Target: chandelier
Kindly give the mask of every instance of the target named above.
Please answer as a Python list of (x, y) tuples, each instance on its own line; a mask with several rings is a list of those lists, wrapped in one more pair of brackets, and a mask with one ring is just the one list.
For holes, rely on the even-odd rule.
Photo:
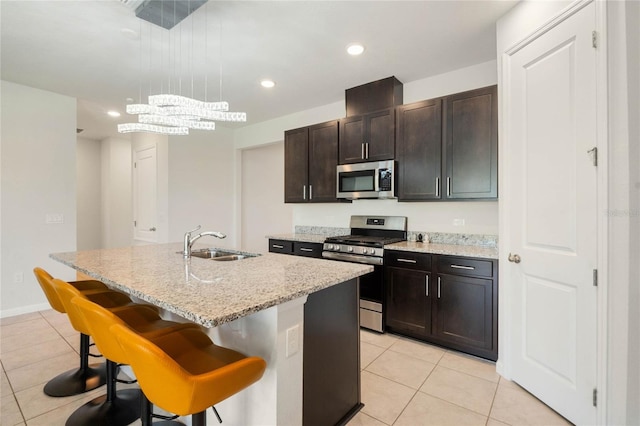
[[(188, 135), (190, 129), (203, 130), (215, 130), (216, 121), (237, 122), (246, 122), (247, 117), (245, 112), (230, 112), (228, 103), (223, 101), (215, 102), (202, 101), (179, 94), (163, 93), (148, 96), (148, 103), (129, 104), (126, 108), (127, 114), (138, 115), (138, 123), (127, 123), (118, 125), (118, 132), (122, 133), (137, 132), (144, 132), (171, 135)], [(154, 2), (145, 2), (136, 9), (136, 15), (140, 18), (169, 30), (206, 1), (199, 0), (192, 5), (190, 0), (163, 0)], [(164, 18), (165, 9), (173, 8), (173, 20), (169, 19), (169, 25)], [(220, 92), (222, 92), (222, 69), (220, 65)], [(205, 11), (205, 56), (206, 52), (206, 9)], [(193, 15), (192, 19), (192, 30), (191, 38), (193, 47)], [(192, 65), (192, 97), (193, 95), (193, 63)], [(140, 53), (141, 69), (142, 74), (142, 53)], [(205, 98), (206, 96), (206, 82), (205, 84)], [(142, 39), (140, 50), (142, 51)]]

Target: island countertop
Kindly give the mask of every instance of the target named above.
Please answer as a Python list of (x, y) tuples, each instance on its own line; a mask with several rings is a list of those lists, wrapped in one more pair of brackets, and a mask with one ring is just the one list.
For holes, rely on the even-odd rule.
[(103, 282), (108, 285), (206, 327), (214, 327), (271, 307), (349, 280), (373, 271), (373, 267), (368, 265), (270, 253), (235, 261), (222, 262), (193, 257), (185, 261), (180, 253), (182, 249), (182, 243), (172, 243), (119, 248), (50, 254), (51, 258)]

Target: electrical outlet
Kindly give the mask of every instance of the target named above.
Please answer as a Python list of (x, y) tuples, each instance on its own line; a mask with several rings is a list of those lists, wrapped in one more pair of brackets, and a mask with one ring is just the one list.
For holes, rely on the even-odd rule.
[(286, 357), (288, 358), (296, 354), (299, 350), (299, 327), (300, 326), (296, 325), (286, 330)]
[(453, 225), (456, 226), (464, 226), (465, 224), (465, 219), (453, 219)]
[(15, 271), (13, 281), (14, 279), (14, 283), (19, 284), (24, 282), (24, 276), (22, 272), (16, 272)]

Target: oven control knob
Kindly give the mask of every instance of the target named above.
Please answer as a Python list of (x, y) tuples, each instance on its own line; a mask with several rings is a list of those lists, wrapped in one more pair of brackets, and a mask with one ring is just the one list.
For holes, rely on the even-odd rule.
[(353, 252), (353, 247), (349, 246), (347, 249), (348, 252)]
[(371, 248), (369, 251), (370, 254), (373, 255), (375, 254), (375, 249)]
[(333, 250), (334, 246), (332, 244), (328, 244), (327, 247), (328, 250)]

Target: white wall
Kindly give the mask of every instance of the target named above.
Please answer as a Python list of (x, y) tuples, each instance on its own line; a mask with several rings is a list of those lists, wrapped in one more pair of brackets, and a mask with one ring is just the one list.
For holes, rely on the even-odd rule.
[[(317, 225), (341, 227), (348, 227), (350, 214), (368, 214), (401, 215), (408, 217), (409, 230), (449, 232), (477, 234), (498, 234), (498, 203), (493, 201), (489, 202), (445, 202), (399, 203), (393, 200), (359, 200), (349, 204), (340, 203), (324, 204), (293, 204), (293, 220), (290, 231), (297, 225)], [(496, 60), (484, 63), (436, 76), (404, 84), (404, 104), (496, 84), (497, 80)], [(283, 135), (285, 130), (339, 118), (345, 115), (344, 101), (305, 111), (236, 130), (235, 136), (235, 146), (239, 149), (283, 140)], [(453, 226), (453, 219), (465, 219), (465, 226)]]
[[(39, 266), (64, 279), (73, 279), (75, 275), (71, 269), (48, 258), (51, 252), (75, 251), (76, 244), (76, 99), (8, 82), (2, 81), (0, 86), (1, 96), (1, 212), (1, 289), (0, 316), (10, 316), (45, 308), (49, 306), (32, 272), (34, 267)], [(49, 214), (62, 214), (64, 222), (59, 224), (45, 224), (45, 217)], [(16, 283), (14, 279), (16, 274), (23, 274), (23, 283)]]
[(168, 207), (169, 229), (168, 240), (173, 242), (182, 241), (184, 233), (194, 228), (198, 225), (202, 225), (202, 231), (217, 231), (227, 234), (227, 239), (219, 240), (212, 237), (206, 237), (199, 242), (212, 246), (235, 248), (239, 241), (235, 231), (236, 221), (239, 220), (236, 214), (235, 165), (236, 164), (232, 130), (219, 127), (214, 132), (194, 131), (187, 137), (170, 137), (168, 144)]
[(84, 250), (97, 249), (102, 247), (102, 230), (101, 177), (101, 142), (78, 137), (77, 143), (77, 250)]
[(289, 233), (291, 229), (293, 205), (284, 203), (284, 142), (278, 143), (242, 150), (241, 166), (242, 170), (241, 183), (241, 246), (243, 250), (254, 252), (268, 252), (268, 242), (264, 235)]

